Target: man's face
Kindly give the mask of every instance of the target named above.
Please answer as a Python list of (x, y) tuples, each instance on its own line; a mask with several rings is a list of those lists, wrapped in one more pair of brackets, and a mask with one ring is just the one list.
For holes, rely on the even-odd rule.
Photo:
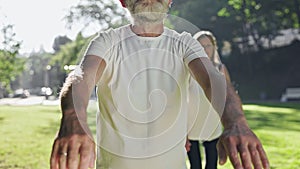
[(141, 20), (145, 22), (158, 22), (163, 20), (168, 10), (168, 0), (127, 0), (127, 7), (135, 19), (137, 19)]

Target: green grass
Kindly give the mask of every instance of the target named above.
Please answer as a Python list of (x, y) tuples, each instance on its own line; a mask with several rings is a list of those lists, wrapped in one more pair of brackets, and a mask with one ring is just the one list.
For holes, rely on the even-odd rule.
[(60, 116), (59, 108), (54, 106), (35, 106), (23, 107), (1, 106), (0, 113), (0, 131), (1, 135), (0, 144), (0, 169), (44, 169), (49, 168), (49, 156), (51, 149), (53, 140), (58, 129)]
[[(1, 135), (0, 140), (0, 169), (44, 169), (49, 168), (49, 158), (53, 140), (58, 129), (61, 115), (57, 106), (30, 106), (26, 107), (4, 106), (0, 106), (0, 131)], [(246, 104), (244, 107), (247, 118), (251, 127), (261, 140), (269, 157), (272, 169), (300, 169), (300, 148), (299, 144), (300, 136), (300, 104)], [(220, 166), (219, 169), (233, 169), (228, 161), (225, 166)], [(96, 129), (92, 128), (93, 132)]]
[(300, 167), (300, 127), (300, 104), (275, 104), (253, 105), (248, 105), (244, 106), (246, 113), (247, 118), (251, 127), (262, 141), (269, 157), (272, 169), (299, 169)]
[[(265, 103), (263, 104), (248, 104), (243, 106), (244, 110), (250, 126), (254, 131), (260, 139), (264, 147), (269, 159), (271, 165), (271, 169), (299, 169), (300, 167), (300, 126), (300, 103)], [(221, 166), (220, 169), (233, 169), (228, 161), (225, 166)]]

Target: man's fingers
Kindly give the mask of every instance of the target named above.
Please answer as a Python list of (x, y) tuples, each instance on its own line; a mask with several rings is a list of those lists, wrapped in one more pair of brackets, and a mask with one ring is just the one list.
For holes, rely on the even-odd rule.
[[(225, 148), (226, 153), (229, 157), (234, 169), (242, 169), (240, 168), (248, 169), (252, 169), (254, 166), (254, 169), (262, 169), (262, 167), (265, 169), (270, 169), (269, 164), (269, 162), (266, 154), (262, 147), (262, 145), (256, 136), (248, 127), (249, 126), (239, 127), (238, 125), (231, 128), (224, 130), (222, 135), (220, 138), (220, 144), (222, 144), (223, 148), (224, 149)], [(222, 148), (220, 145), (219, 148), (219, 155), (221, 159), (223, 156), (222, 152)]]
[(66, 169), (67, 160), (68, 144), (67, 144), (62, 141), (61, 143), (60, 141), (60, 146), (58, 154), (59, 154), (59, 169)]
[(80, 144), (73, 144), (72, 146), (71, 144), (69, 148), (67, 161), (68, 167), (70, 169), (74, 169), (72, 168), (76, 169), (78, 168), (79, 160), (79, 150)]
[(87, 169), (89, 167), (90, 161), (93, 157), (92, 158), (91, 152), (95, 151), (89, 146), (86, 146), (82, 145), (80, 152), (80, 158), (79, 169)]
[(96, 154), (94, 150), (92, 153), (91, 151), (91, 156), (90, 160), (89, 165), (90, 168), (94, 168), (96, 158)]
[(89, 167), (91, 156), (89, 151), (85, 150), (81, 152), (80, 157), (79, 169), (87, 169)]
[(189, 140), (187, 138), (185, 146), (187, 152), (189, 152), (191, 147), (191, 144)]
[(57, 169), (58, 167), (58, 160), (59, 156), (58, 155), (59, 145), (57, 141), (58, 140), (55, 140), (52, 148), (52, 151), (50, 159), (50, 169)]
[(217, 146), (219, 159), (219, 163), (220, 165), (224, 165), (226, 163), (227, 159), (227, 155), (224, 147), (222, 143), (220, 142), (218, 142)]
[(259, 144), (258, 146), (257, 144), (257, 149), (261, 160), (262, 162), (262, 166), (263, 164), (264, 169), (269, 169), (270, 167), (268, 159), (266, 154), (264, 150), (265, 149), (263, 149), (261, 144)]
[(239, 156), (238, 155), (237, 146), (234, 144), (230, 144), (232, 145), (227, 145), (227, 153), (232, 164), (234, 168), (235, 169), (241, 169), (243, 168), (240, 162)]
[(88, 167), (93, 168), (94, 168), (94, 164), (91, 162), (94, 162), (96, 157), (95, 156), (95, 146), (93, 142), (89, 136), (85, 135), (72, 135), (72, 136), (56, 139), (53, 145), (50, 161), (50, 163), (51, 169), (87, 169)]
[(251, 157), (250, 153), (248, 149), (248, 145), (244, 144), (241, 144), (238, 148), (239, 152), (243, 167), (243, 169), (252, 169), (251, 158)]
[(249, 145), (249, 149), (251, 156), (252, 163), (254, 167), (254, 169), (260, 169), (262, 168), (261, 165), (260, 157), (255, 145)]

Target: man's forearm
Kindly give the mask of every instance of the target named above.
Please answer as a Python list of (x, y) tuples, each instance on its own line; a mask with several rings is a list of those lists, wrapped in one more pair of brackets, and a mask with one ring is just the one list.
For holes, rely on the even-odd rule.
[[(67, 78), (65, 83), (61, 91), (60, 97), (61, 105), (62, 116), (60, 132), (58, 132), (62, 135), (77, 134), (84, 134), (87, 128), (87, 118), (86, 109), (88, 102), (88, 92), (84, 92), (84, 82), (78, 82), (76, 85), (76, 82), (72, 76), (72, 72)], [(82, 89), (79, 88), (81, 87)]]
[(247, 123), (242, 107), (242, 103), (240, 98), (234, 89), (231, 83), (227, 80), (226, 79), (227, 87), (226, 100), (223, 114), (222, 115), (221, 120), (224, 127), (225, 128), (230, 127), (234, 124), (240, 123), (243, 124), (247, 125)]

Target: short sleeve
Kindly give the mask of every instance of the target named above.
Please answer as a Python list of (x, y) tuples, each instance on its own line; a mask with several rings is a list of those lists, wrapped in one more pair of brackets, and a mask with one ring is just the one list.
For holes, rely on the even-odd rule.
[(109, 54), (111, 49), (112, 49), (113, 45), (113, 41), (112, 32), (110, 31), (107, 31), (103, 32), (98, 33), (98, 35), (91, 40), (85, 52), (85, 55), (94, 55), (100, 57), (106, 61), (106, 62), (108, 61), (110, 56)]
[(193, 60), (197, 58), (204, 57), (208, 57), (204, 49), (198, 41), (193, 38), (190, 34), (186, 33), (185, 33), (182, 40), (183, 44), (184, 49), (185, 47), (183, 59), (186, 64), (187, 64)]

